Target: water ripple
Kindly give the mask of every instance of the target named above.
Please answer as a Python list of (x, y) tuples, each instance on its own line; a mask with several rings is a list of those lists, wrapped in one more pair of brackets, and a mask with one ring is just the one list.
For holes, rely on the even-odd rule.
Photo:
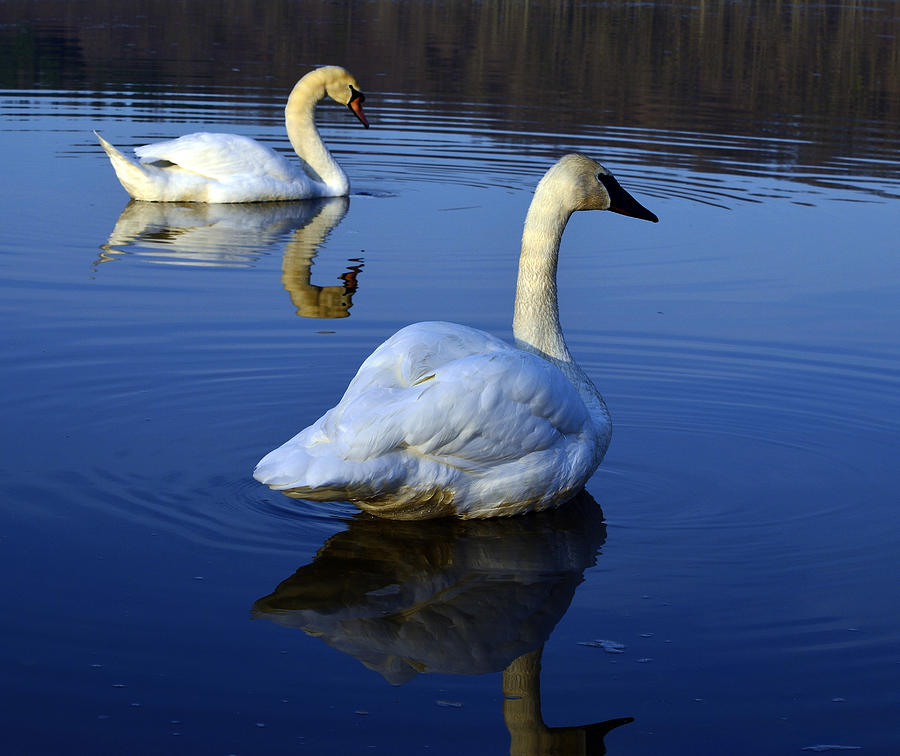
[[(611, 451), (588, 487), (618, 526), (644, 530), (679, 529), (774, 533), (827, 515), (850, 520), (865, 512), (870, 543), (883, 543), (887, 537), (879, 523), (889, 515), (891, 497), (885, 494), (898, 447), (893, 419), (900, 414), (900, 374), (891, 355), (806, 349), (790, 344), (668, 338), (663, 342), (651, 334), (622, 336), (609, 334), (595, 339), (573, 339), (576, 353), (591, 355), (581, 362), (603, 388), (612, 412), (614, 429)], [(808, 563), (835, 561), (809, 539), (794, 545), (794, 553), (808, 549)], [(884, 480), (885, 495), (874, 494), (873, 480)]]
[[(555, 132), (534, 121), (527, 108), (480, 102), (428, 101), (390, 92), (372, 94), (371, 118), (374, 128), (363, 133), (337, 109), (322, 107), (316, 113), (324, 138), (352, 176), (360, 176), (363, 182), (452, 182), (469, 186), (529, 190), (549, 163), (568, 151), (583, 151), (599, 159), (640, 193), (732, 208), (737, 203), (782, 198), (811, 205), (823, 199), (810, 195), (810, 188), (835, 190), (845, 200), (877, 202), (900, 197), (900, 182), (888, 136), (881, 154), (878, 150), (878, 133), (873, 134), (873, 155), (839, 157), (824, 165), (805, 164), (801, 155), (809, 140), (791, 137), (779, 126), (769, 134), (740, 135), (606, 125), (601, 122)], [(2, 110), (8, 129), (29, 130), (30, 114), (39, 109), (42, 120), (91, 120), (101, 128), (110, 123), (108, 134), (119, 147), (126, 148), (208, 127), (250, 135), (289, 154), (283, 121), (283, 101), (266, 89), (182, 92), (174, 89), (155, 94), (120, 92), (83, 93), (47, 90), (17, 91), (3, 102)], [(88, 132), (72, 155), (89, 151), (102, 157)], [(127, 139), (118, 139), (123, 120), (130, 126)]]
[[(584, 359), (584, 366), (605, 390), (614, 419), (613, 445), (606, 460), (588, 487), (616, 526), (649, 531), (664, 529), (751, 532), (783, 527), (828, 515), (853, 513), (877, 464), (891, 465), (896, 451), (891, 422), (866, 408), (898, 404), (900, 376), (888, 358), (861, 352), (851, 355), (800, 349), (788, 344), (730, 343), (682, 338), (660, 342), (658, 336), (601, 334), (600, 338), (577, 331), (572, 343), (576, 352), (604, 356)], [(361, 332), (329, 357), (334, 367), (312, 374), (297, 373), (295, 364), (274, 352), (255, 352), (242, 370), (195, 370), (176, 362), (169, 372), (142, 386), (133, 385), (134, 364), (106, 365), (105, 392), (85, 400), (79, 430), (82, 439), (97, 439), (92, 461), (44, 484), (47, 495), (63, 497), (75, 504), (101, 509), (154, 529), (164, 528), (192, 541), (240, 551), (311, 551), (355, 509), (348, 504), (320, 504), (290, 499), (257, 484), (250, 476), (254, 461), (280, 439), (261, 435), (286, 426), (283, 416), (298, 395), (304, 397), (302, 413), (286, 424), (298, 428), (340, 394), (327, 371), (342, 372), (372, 334)], [(176, 417), (189, 426), (199, 396), (206, 406), (229, 408), (212, 427), (192, 427), (191, 442), (206, 461), (203, 467), (192, 467), (183, 443), (174, 448), (157, 424)], [(43, 390), (15, 398), (38, 415), (54, 411)], [(884, 461), (854, 454), (854, 445), (864, 436), (867, 450), (883, 438)], [(765, 496), (768, 489), (796, 491), (789, 509)], [(124, 428), (132, 428), (128, 449), (104, 448)], [(245, 351), (249, 346), (224, 337), (215, 349)], [(90, 381), (70, 386), (70, 392), (91, 392)], [(817, 549), (811, 540), (802, 548)], [(874, 529), (871, 538), (884, 538)]]

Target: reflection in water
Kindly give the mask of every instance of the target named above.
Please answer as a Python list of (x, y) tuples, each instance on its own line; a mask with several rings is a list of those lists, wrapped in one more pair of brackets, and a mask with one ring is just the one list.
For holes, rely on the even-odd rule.
[(504, 720), (510, 734), (510, 756), (601, 756), (607, 753), (604, 739), (606, 734), (617, 727), (634, 721), (633, 717), (621, 717), (585, 725), (562, 727), (547, 727), (542, 718), (539, 682), (541, 648), (514, 660), (503, 672)]
[(603, 737), (610, 729), (633, 720), (626, 718), (577, 727), (547, 728), (541, 717), (539, 681), (542, 646), (567, 609), (586, 569), (593, 566), (606, 533), (601, 509), (586, 491), (559, 509), (515, 518), (465, 521), (450, 519), (409, 522), (384, 520), (363, 514), (348, 520), (348, 529), (329, 538), (314, 559), (253, 605), (253, 615), (306, 631), (378, 672), (391, 684), (403, 684), (420, 673), (479, 674), (503, 671), (504, 719), (510, 732), (512, 754), (605, 753)]
[(299, 316), (315, 318), (342, 318), (348, 316), (362, 267), (362, 259), (351, 259), (347, 270), (339, 277), (340, 285), (318, 286), (311, 283), (311, 272), (315, 256), (329, 233), (344, 217), (350, 204), (347, 197), (305, 201), (223, 205), (200, 203), (163, 203), (132, 201), (123, 210), (94, 266), (128, 255), (147, 257), (152, 262), (191, 266), (248, 267), (261, 255), (283, 248), (282, 282)]
[(338, 278), (344, 283), (330, 286), (317, 286), (311, 283), (312, 261), (325, 236), (339, 223), (346, 213), (349, 202), (346, 197), (341, 197), (321, 202), (321, 212), (314, 217), (305, 228), (296, 229), (284, 252), (282, 267), (282, 284), (289, 295), (298, 315), (313, 318), (341, 318), (349, 316), (349, 310), (352, 305), (352, 297), (358, 288), (357, 278), (362, 269), (362, 260), (358, 258), (351, 259), (352, 265)]

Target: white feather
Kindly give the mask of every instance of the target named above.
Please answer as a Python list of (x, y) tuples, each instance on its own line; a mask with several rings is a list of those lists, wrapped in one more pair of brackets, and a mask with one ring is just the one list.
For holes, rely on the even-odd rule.
[(138, 147), (134, 150), (141, 163), (150, 164), (156, 161), (169, 162), (186, 171), (218, 181), (227, 181), (236, 175), (257, 176), (268, 176), (285, 181), (294, 180), (299, 170), (272, 149), (248, 137), (239, 135), (201, 132), (187, 135), (171, 140)]

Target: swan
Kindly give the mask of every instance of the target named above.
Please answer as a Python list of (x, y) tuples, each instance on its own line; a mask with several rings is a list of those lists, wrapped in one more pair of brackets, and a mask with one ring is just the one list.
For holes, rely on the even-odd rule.
[(574, 497), (601, 463), (611, 437), (611, 419), (602, 395), (570, 355), (559, 322), (556, 276), (560, 240), (571, 213), (577, 210), (608, 210), (657, 223), (658, 218), (626, 192), (607, 169), (584, 155), (570, 153), (553, 165), (538, 183), (526, 217), (522, 239), (513, 322), (515, 347), (484, 331), (447, 322), (421, 322), (403, 328), (378, 347), (363, 363), (338, 404), (307, 428), (262, 458), (254, 470), (256, 480), (297, 499), (347, 501), (372, 514), (392, 519), (424, 519), (453, 515), (463, 518), (504, 516), (554, 507)]
[(322, 141), (314, 124), (314, 106), (327, 96), (350, 109), (365, 127), (369, 125), (362, 108), (364, 97), (355, 78), (346, 70), (335, 65), (314, 69), (301, 78), (293, 88), (285, 108), (286, 129), (292, 146), (303, 162), (299, 166), (287, 160), (270, 148), (248, 137), (239, 135), (198, 132), (167, 141), (142, 146), (135, 149), (138, 161), (128, 158), (95, 131), (97, 138), (109, 157), (120, 183), (134, 199), (159, 202), (235, 203), (292, 200), (348, 195), (349, 181)]

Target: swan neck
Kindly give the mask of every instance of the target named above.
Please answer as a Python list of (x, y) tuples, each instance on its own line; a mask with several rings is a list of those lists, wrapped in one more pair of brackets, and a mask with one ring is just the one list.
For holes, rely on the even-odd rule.
[(319, 135), (314, 120), (314, 113), (317, 103), (326, 97), (325, 78), (314, 71), (302, 78), (294, 87), (289, 97), (285, 110), (286, 131), (294, 150), (304, 162), (304, 168), (311, 178), (326, 185), (337, 195), (346, 194), (349, 189), (349, 182), (345, 174), (331, 154)]
[(557, 282), (557, 269), (560, 240), (571, 212), (564, 209), (539, 185), (526, 217), (522, 240), (514, 311), (513, 330), (516, 341), (521, 345), (556, 360), (571, 362), (572, 358), (566, 345), (559, 320)]
[(513, 320), (513, 334), (520, 349), (533, 352), (557, 365), (575, 387), (591, 413), (600, 424), (608, 425), (609, 415), (603, 398), (588, 376), (575, 361), (570, 353), (560, 324), (557, 287), (557, 269), (560, 243), (564, 229), (572, 212), (556, 199), (552, 186), (542, 181), (538, 186), (526, 217), (522, 241)]

